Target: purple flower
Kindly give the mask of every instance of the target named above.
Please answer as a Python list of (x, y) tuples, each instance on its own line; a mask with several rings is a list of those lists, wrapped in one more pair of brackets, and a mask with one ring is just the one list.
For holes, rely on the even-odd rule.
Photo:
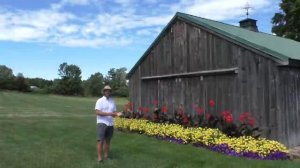
[(197, 147), (204, 148), (217, 152), (225, 154), (230, 156), (241, 157), (249, 158), (253, 159), (264, 160), (283, 160), (288, 159), (288, 154), (280, 151), (277, 151), (273, 152), (268, 155), (264, 157), (260, 155), (259, 154), (259, 153), (252, 152), (246, 151), (248, 152), (241, 152), (239, 153), (232, 149), (226, 144), (213, 145), (207, 146), (204, 144), (200, 143), (193, 144), (193, 146)]

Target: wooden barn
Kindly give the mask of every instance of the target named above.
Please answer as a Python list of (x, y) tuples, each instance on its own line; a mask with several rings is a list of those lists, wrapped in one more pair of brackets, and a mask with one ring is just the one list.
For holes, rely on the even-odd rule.
[(219, 112), (227, 109), (232, 111), (236, 122), (241, 112), (250, 111), (255, 117), (258, 125), (263, 131), (265, 137), (278, 140), (289, 147), (300, 146), (300, 43), (295, 41), (259, 32), (256, 26), (256, 20), (250, 19), (241, 20), (239, 27), (182, 13), (177, 13), (142, 56), (128, 74), (130, 98), (135, 103), (135, 107), (140, 106), (151, 107), (151, 101), (156, 100), (168, 106), (170, 114), (181, 103), (184, 107), (186, 112), (192, 112), (192, 104), (197, 104), (201, 107), (207, 108), (209, 100), (213, 99), (216, 103), (215, 111)]

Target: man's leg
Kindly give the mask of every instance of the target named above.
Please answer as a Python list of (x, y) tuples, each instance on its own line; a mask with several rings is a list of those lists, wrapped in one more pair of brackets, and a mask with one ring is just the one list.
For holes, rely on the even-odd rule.
[(102, 161), (103, 159), (102, 155), (103, 151), (103, 147), (104, 141), (103, 140), (101, 141), (97, 141), (97, 149), (98, 157), (98, 161)]
[(105, 137), (104, 139), (105, 133), (105, 131), (107, 126), (105, 124), (99, 123), (97, 125), (97, 147), (98, 161), (102, 161), (103, 159), (102, 154), (103, 156), (103, 148)]
[(111, 138), (112, 138), (114, 130), (113, 126), (109, 126), (108, 128), (107, 126), (106, 133), (106, 134), (104, 142), (104, 158), (107, 159), (109, 155), (110, 147)]
[(110, 145), (110, 139), (105, 139), (104, 142), (104, 158), (107, 159), (109, 155)]

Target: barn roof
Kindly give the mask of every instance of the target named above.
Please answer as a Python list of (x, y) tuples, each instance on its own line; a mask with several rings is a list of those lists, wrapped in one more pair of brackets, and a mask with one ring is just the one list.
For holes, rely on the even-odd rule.
[(249, 31), (249, 30), (236, 26), (195, 16), (183, 13), (177, 12), (175, 15), (150, 46), (139, 60), (130, 71), (127, 77), (130, 77), (138, 66), (144, 59), (148, 54), (157, 42), (163, 37), (166, 32), (167, 28), (170, 27), (173, 22), (177, 19), (204, 27), (229, 38), (243, 44), (256, 49), (271, 56), (284, 62), (290, 61), (288, 59), (296, 60), (300, 60), (300, 43), (296, 41), (281, 37), (273, 35), (260, 32)]

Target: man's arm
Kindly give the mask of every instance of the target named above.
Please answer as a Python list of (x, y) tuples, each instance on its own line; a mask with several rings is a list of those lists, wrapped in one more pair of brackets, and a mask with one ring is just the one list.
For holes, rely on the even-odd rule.
[(103, 112), (100, 110), (96, 109), (96, 115), (103, 116), (113, 116), (113, 117), (117, 115), (117, 113), (115, 112), (108, 112), (110, 113)]

